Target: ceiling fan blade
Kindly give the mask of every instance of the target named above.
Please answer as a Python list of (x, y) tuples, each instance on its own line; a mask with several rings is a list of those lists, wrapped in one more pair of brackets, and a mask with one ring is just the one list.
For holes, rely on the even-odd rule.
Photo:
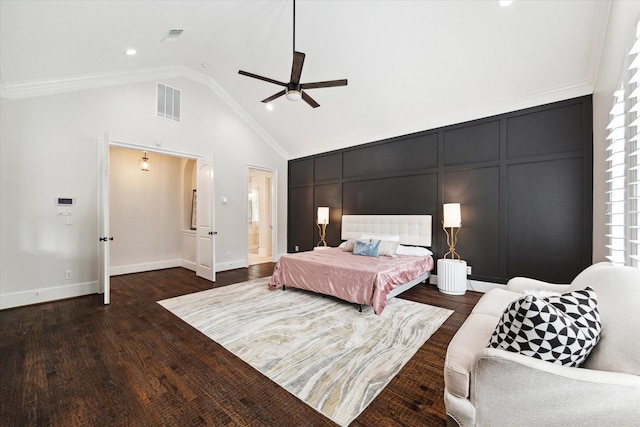
[(293, 62), (292, 66), (291, 77), (290, 82), (294, 84), (298, 84), (300, 80), (303, 65), (305, 57), (305, 54), (300, 52), (294, 52)]
[(303, 100), (308, 103), (311, 107), (316, 108), (320, 106), (316, 101), (304, 92), (302, 92), (301, 95)]
[(279, 92), (261, 101), (261, 102), (266, 103), (270, 102), (286, 94), (286, 90), (283, 90)]
[(241, 70), (239, 70), (239, 74), (243, 75), (260, 80), (275, 84), (282, 86), (287, 86), (287, 84), (276, 80), (265, 77), (255, 74)]
[(347, 79), (344, 79), (340, 80), (336, 80), (320, 82), (305, 83), (300, 85), (302, 89), (306, 89), (323, 88), (329, 87), (346, 86), (347, 84)]

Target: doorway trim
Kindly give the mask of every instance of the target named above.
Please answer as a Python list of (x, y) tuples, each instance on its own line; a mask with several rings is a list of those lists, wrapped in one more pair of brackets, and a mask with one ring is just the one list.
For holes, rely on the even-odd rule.
[(205, 155), (199, 154), (190, 153), (167, 149), (160, 147), (154, 146), (150, 146), (126, 142), (113, 140), (109, 140), (109, 146), (149, 152), (159, 154), (196, 160), (199, 158), (205, 157)]
[[(246, 189), (245, 194), (248, 194), (250, 189), (249, 176), (251, 170), (265, 171), (271, 173), (272, 177), (271, 189), (272, 193), (271, 202), (271, 221), (272, 225), (271, 234), (271, 262), (273, 262), (276, 258), (278, 244), (277, 240), (278, 232), (278, 218), (277, 214), (278, 198), (278, 171), (277, 169), (251, 164), (247, 164), (246, 179)], [(249, 267), (249, 237), (247, 231), (245, 243), (246, 263), (245, 267)], [(248, 203), (245, 206), (245, 218), (248, 218), (249, 214), (248, 209)]]
[[(161, 147), (138, 144), (115, 140), (110, 138), (107, 132), (104, 135), (98, 138), (98, 159), (99, 169), (98, 174), (102, 173), (102, 166), (109, 157), (109, 147), (115, 147), (136, 150), (188, 159), (197, 160), (209, 157), (213, 160), (213, 154), (208, 156), (206, 155), (184, 152), (175, 150), (165, 149)], [(99, 293), (103, 293), (104, 305), (110, 304), (110, 283), (109, 265), (102, 265), (105, 262), (103, 258), (98, 256), (100, 265), (98, 269), (101, 272), (103, 268), (106, 276), (103, 284), (103, 279), (99, 278)], [(104, 214), (100, 200), (104, 196), (108, 201), (110, 197), (107, 190), (104, 195), (105, 189), (100, 187), (98, 197), (98, 222), (99, 224)], [(100, 148), (100, 144), (107, 147), (104, 153)], [(105, 250), (109, 252), (109, 245), (107, 241)], [(108, 264), (109, 260), (107, 255), (106, 262)], [(107, 171), (110, 167), (107, 162)], [(215, 258), (212, 263), (215, 267)], [(211, 199), (215, 200), (213, 194)], [(108, 221), (108, 213), (106, 217)]]

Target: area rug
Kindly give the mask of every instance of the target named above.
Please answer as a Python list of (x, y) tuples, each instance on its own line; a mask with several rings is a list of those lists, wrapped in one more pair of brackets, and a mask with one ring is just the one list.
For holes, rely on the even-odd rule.
[(230, 351), (307, 404), (340, 425), (345, 426), (355, 419), (384, 388), (416, 352), (450, 315), (453, 311), (397, 298), (390, 300), (381, 316), (376, 316), (370, 307), (364, 307), (360, 313), (354, 305), (333, 298), (295, 289), (268, 291), (268, 277), (159, 301), (162, 306)]

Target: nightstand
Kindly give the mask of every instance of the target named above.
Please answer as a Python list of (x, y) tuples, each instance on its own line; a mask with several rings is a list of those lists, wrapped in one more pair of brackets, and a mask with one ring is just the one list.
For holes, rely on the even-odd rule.
[(462, 260), (442, 259), (437, 260), (437, 281), (438, 289), (443, 293), (453, 295), (461, 295), (465, 294), (467, 287), (467, 262)]

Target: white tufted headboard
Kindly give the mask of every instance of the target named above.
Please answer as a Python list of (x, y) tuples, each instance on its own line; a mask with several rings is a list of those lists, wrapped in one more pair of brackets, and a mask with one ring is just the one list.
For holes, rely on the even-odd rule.
[(364, 234), (387, 235), (396, 235), (400, 236), (400, 244), (423, 246), (431, 247), (432, 215), (342, 215), (342, 231), (341, 236), (342, 240), (354, 239), (358, 239)]

